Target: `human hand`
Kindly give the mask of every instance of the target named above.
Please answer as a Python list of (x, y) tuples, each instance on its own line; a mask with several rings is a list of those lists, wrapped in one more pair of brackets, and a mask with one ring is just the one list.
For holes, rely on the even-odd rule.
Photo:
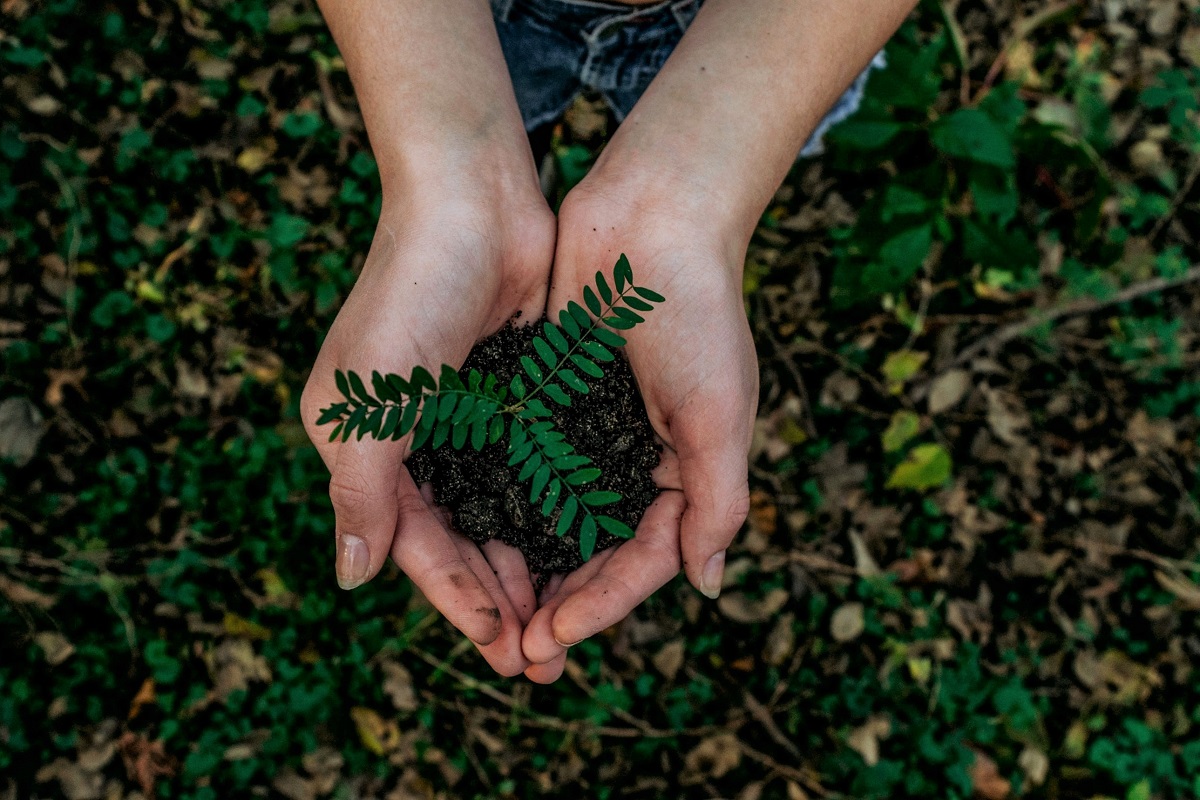
[(389, 555), (446, 618), (477, 645), (491, 666), (504, 675), (516, 675), (528, 666), (520, 647), (520, 635), (536, 606), (532, 582), (520, 552), (495, 540), (481, 549), (451, 529), (426, 492), (417, 487), (404, 464), (410, 437), (396, 442), (369, 439), (328, 442), (331, 426), (315, 426), (320, 409), (340, 399), (334, 380), (334, 370), (410, 374), (414, 366), (461, 365), (474, 344), (520, 312), (524, 319), (538, 319), (544, 304), (554, 238), (554, 219), (542, 198), (530, 168), (528, 187), (501, 186), (493, 193), (482, 178), (458, 184), (470, 187), (468, 199), (454, 200), (453, 186), (426, 186), (385, 199), (377, 230), (362, 272), (329, 332), (302, 395), (301, 408), (306, 429), (331, 473), (330, 492), (335, 512), (337, 577), (342, 588), (353, 589), (375, 576)]
[(649, 418), (664, 447), (655, 478), (663, 491), (646, 513), (633, 539), (600, 554), (551, 588), (521, 639), (525, 657), (534, 663), (524, 673), (535, 682), (553, 682), (562, 672), (567, 647), (620, 621), (683, 567), (693, 585), (711, 598), (719, 594), (726, 550), (748, 513), (747, 459), (758, 395), (758, 366), (742, 298), (742, 269), (749, 236), (740, 225), (721, 225), (713, 206), (659, 186), (619, 184), (596, 170), (566, 198), (560, 211), (554, 269), (548, 304), (552, 317), (591, 284), (597, 269), (607, 274), (622, 251), (629, 257), (637, 282), (667, 297), (644, 324), (623, 333), (628, 342), (625, 351), (645, 402)]

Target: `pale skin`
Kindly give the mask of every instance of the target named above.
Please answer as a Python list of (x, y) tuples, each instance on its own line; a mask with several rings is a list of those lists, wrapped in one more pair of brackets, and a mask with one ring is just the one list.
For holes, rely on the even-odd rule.
[(339, 584), (352, 589), (371, 579), (390, 555), (499, 673), (545, 683), (560, 677), (569, 647), (618, 622), (680, 571), (708, 598), (720, 593), (725, 553), (748, 513), (747, 459), (758, 392), (756, 356), (741, 296), (743, 260), (756, 222), (815, 124), (915, 6), (915, 0), (707, 0), (683, 39), (585, 179), (567, 196), (556, 219), (543, 199), (487, 0), (320, 0), (322, 10), (348, 64), (380, 170), (384, 194), (379, 226), (361, 276), (330, 331), (301, 399), (306, 425), (336, 397), (333, 370), (409, 372), (414, 365), (461, 364), (472, 345), (520, 311), (524, 320), (559, 311), (624, 251), (639, 281), (669, 298), (644, 325), (629, 332), (626, 351), (665, 454), (655, 476), (663, 491), (639, 524), (635, 538), (599, 555), (537, 597), (520, 552), (494, 541), (481, 550), (454, 532), (402, 465), (408, 442), (328, 444), (326, 430), (308, 429), (331, 473)]

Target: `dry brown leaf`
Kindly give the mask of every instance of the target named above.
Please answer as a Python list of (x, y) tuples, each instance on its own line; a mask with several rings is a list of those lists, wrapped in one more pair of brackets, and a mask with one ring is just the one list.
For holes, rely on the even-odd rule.
[(973, 750), (975, 757), (969, 771), (975, 793), (986, 800), (1003, 800), (1011, 793), (1011, 782), (1000, 775), (995, 761), (981, 751)]
[(76, 763), (60, 757), (50, 764), (43, 767), (36, 773), (36, 780), (43, 783), (56, 780), (67, 800), (101, 800), (103, 787), (103, 775), (88, 772)]
[(0, 458), (9, 460), (19, 467), (27, 465), (36, 454), (38, 445), (44, 432), (43, 417), (39, 409), (28, 398), (19, 396), (6, 398), (0, 405)]
[(277, 774), (272, 784), (273, 788), (289, 800), (315, 800), (317, 796), (316, 789), (312, 781), (301, 776), (291, 768), (286, 768)]
[(884, 716), (875, 716), (868, 719), (865, 723), (854, 730), (847, 739), (847, 744), (861, 756), (865, 764), (870, 767), (878, 763), (879, 757), (879, 741), (888, 737), (891, 732), (891, 725), (889, 719)]
[(787, 782), (787, 800), (810, 800), (810, 795), (796, 782), (789, 779)]
[(795, 631), (795, 616), (790, 613), (784, 613), (778, 618), (770, 633), (764, 646), (762, 656), (765, 662), (774, 666), (779, 666), (792, 656), (795, 649), (796, 636)]
[(864, 605), (860, 602), (847, 602), (834, 611), (831, 619), (830, 628), (831, 635), (836, 641), (843, 642), (851, 641), (861, 635), (865, 627), (864, 612)]
[(1200, 610), (1200, 585), (1180, 572), (1170, 574), (1161, 570), (1157, 570), (1154, 575), (1160, 586), (1172, 594), (1186, 607), (1193, 610)]
[(55, 631), (38, 632), (33, 639), (43, 651), (47, 663), (53, 666), (63, 663), (75, 652), (75, 648), (64, 635)]
[(120, 738), (118, 745), (129, 779), (136, 780), (144, 794), (151, 798), (155, 796), (155, 786), (159, 778), (173, 778), (178, 766), (176, 760), (167, 754), (162, 741), (150, 741), (141, 735), (127, 730)]
[(882, 574), (882, 570), (869, 551), (861, 535), (856, 531), (851, 530), (848, 534), (852, 547), (856, 571), (859, 577), (866, 578), (876, 577)]
[(1018, 763), (1028, 780), (1032, 786), (1041, 786), (1045, 781), (1049, 772), (1050, 762), (1048, 756), (1043, 750), (1030, 746), (1026, 746), (1018, 758)]
[(397, 710), (409, 713), (416, 711), (420, 705), (416, 697), (412, 675), (404, 666), (395, 661), (389, 659), (384, 661), (381, 668), (384, 676), (383, 690), (389, 697)]
[(740, 764), (742, 751), (736, 736), (731, 733), (721, 733), (703, 740), (685, 756), (685, 769), (680, 779), (685, 785), (698, 783), (711, 778), (721, 778)]
[(64, 399), (64, 387), (70, 387), (76, 390), (79, 394), (83, 395), (82, 382), (88, 371), (86, 367), (82, 367), (75, 369), (50, 369), (46, 370), (49, 382), (43, 398), (49, 407), (60, 407)]
[(146, 678), (143, 682), (136, 695), (131, 701), (127, 716), (127, 720), (131, 720), (138, 716), (143, 707), (147, 705), (153, 704), (157, 702), (154, 679), (150, 678)]
[(670, 681), (674, 679), (684, 662), (685, 656), (685, 639), (679, 638), (666, 643), (653, 657), (652, 661), (656, 669)]
[(777, 588), (769, 591), (761, 598), (753, 599), (743, 592), (726, 592), (721, 594), (717, 600), (718, 608), (726, 617), (737, 622), (747, 624), (765, 622), (784, 607), (789, 597), (787, 589)]
[(0, 575), (0, 592), (11, 602), (15, 604), (22, 604), (33, 605), (45, 610), (52, 608), (57, 601), (55, 597), (41, 593), (19, 582)]
[(952, 408), (960, 402), (970, 388), (971, 384), (971, 375), (967, 370), (956, 369), (940, 374), (932, 381), (927, 400), (929, 414), (939, 414)]

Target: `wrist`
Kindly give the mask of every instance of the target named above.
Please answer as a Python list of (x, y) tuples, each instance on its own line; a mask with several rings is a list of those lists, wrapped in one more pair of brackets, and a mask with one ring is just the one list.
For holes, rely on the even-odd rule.
[(622, 139), (619, 130), (580, 186), (587, 192), (614, 199), (629, 208), (633, 219), (649, 217), (676, 231), (688, 230), (689, 235), (698, 235), (710, 245), (735, 250), (740, 261), (766, 204), (748, 191), (744, 173), (731, 169), (728, 161), (710, 158), (689, 148), (686, 140), (681, 141), (677, 134), (665, 133), (655, 137), (632, 136)]

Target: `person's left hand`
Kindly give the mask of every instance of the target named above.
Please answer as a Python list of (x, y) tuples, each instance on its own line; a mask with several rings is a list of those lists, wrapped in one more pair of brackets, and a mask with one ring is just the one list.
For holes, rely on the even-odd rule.
[(561, 675), (568, 647), (620, 621), (683, 568), (694, 586), (712, 599), (720, 592), (726, 550), (749, 512), (747, 459), (758, 395), (758, 368), (742, 294), (742, 273), (749, 234), (741, 227), (720, 225), (720, 212), (701, 197), (689, 197), (685, 187), (616, 185), (595, 171), (565, 199), (559, 214), (557, 244), (548, 307), (551, 320), (571, 300), (578, 300), (599, 270), (608, 278), (621, 252), (630, 259), (636, 284), (655, 290), (667, 298), (638, 327), (621, 333), (628, 341), (625, 351), (645, 402), (651, 424), (663, 443), (663, 457), (654, 477), (663, 491), (645, 514), (633, 539), (603, 552), (550, 588), (523, 634), (522, 649), (532, 664), (524, 673), (535, 682), (550, 683)]

